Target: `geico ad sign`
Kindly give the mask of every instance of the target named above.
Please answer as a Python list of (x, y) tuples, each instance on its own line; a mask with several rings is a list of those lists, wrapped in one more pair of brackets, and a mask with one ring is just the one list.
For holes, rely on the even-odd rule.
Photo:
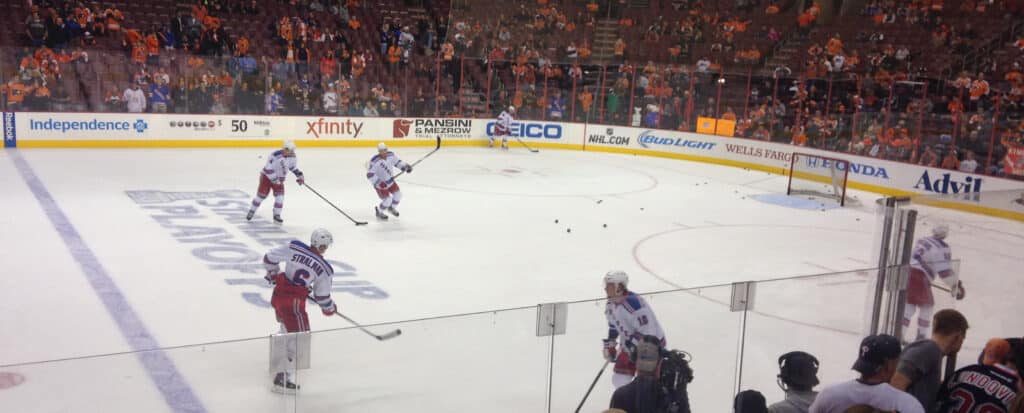
[[(566, 135), (562, 124), (554, 123), (523, 121), (516, 121), (511, 124), (510, 136), (515, 137), (533, 139), (560, 140)], [(486, 129), (485, 133), (487, 137), (495, 136), (496, 121), (488, 121), (486, 124)]]

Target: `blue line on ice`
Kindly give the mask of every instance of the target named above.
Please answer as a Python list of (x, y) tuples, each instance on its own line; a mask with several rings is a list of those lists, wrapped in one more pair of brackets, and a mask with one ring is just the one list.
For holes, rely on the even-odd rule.
[(39, 203), (52, 225), (59, 234), (73, 257), (79, 265), (90, 284), (119, 328), (129, 345), (136, 353), (140, 361), (172, 410), (176, 412), (206, 413), (206, 409), (165, 352), (159, 350), (159, 345), (95, 255), (80, 235), (28, 163), (17, 149), (9, 152), (14, 165)]

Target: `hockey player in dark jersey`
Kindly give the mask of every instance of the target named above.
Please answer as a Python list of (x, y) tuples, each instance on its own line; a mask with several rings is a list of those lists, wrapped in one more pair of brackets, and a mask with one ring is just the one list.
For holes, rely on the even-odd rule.
[(969, 366), (957, 370), (943, 385), (938, 396), (939, 407), (936, 413), (1007, 413), (1018, 394), (1024, 393), (1018, 367), (1015, 361), (1019, 356), (1012, 353), (1010, 344), (1005, 339), (995, 338), (987, 342), (982, 363)]

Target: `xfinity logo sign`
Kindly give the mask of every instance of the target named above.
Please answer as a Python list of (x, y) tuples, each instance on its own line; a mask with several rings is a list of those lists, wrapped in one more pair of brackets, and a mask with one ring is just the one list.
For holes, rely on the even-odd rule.
[(714, 148), (716, 144), (714, 143), (694, 140), (690, 140), (682, 138), (672, 138), (655, 136), (651, 130), (648, 130), (641, 133), (638, 137), (638, 141), (641, 147), (646, 148), (651, 148), (652, 145), (681, 147), (705, 150), (710, 150)]
[[(522, 122), (512, 122), (510, 134), (514, 137), (551, 139), (561, 139), (563, 132), (562, 126), (557, 124), (546, 124)], [(486, 129), (487, 136), (494, 136), (495, 121), (487, 122)]]

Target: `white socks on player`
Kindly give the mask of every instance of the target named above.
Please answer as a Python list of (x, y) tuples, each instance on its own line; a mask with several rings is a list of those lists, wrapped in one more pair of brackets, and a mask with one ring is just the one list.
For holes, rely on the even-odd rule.
[(253, 198), (252, 203), (250, 208), (250, 212), (255, 212), (259, 207), (266, 197), (265, 195), (261, 195), (257, 194), (257, 196)]
[(284, 196), (283, 194), (279, 195), (275, 195), (275, 202), (274, 206), (273, 213), (276, 216), (280, 216), (281, 213), (283, 208)]
[(919, 306), (912, 304), (906, 304), (903, 317), (903, 325), (906, 331), (911, 329), (911, 321), (918, 308), (920, 308), (920, 313), (918, 316), (918, 328), (915, 338), (927, 337), (930, 334), (931, 320), (934, 310), (934, 306)]
[(612, 383), (616, 389), (621, 387), (633, 381), (634, 377), (633, 375), (630, 375), (618, 373), (613, 373), (612, 378)]
[(402, 198), (401, 191), (396, 191), (396, 192), (389, 194), (389, 196), (381, 200), (380, 207), (382, 211), (387, 209), (393, 206), (397, 206)]

